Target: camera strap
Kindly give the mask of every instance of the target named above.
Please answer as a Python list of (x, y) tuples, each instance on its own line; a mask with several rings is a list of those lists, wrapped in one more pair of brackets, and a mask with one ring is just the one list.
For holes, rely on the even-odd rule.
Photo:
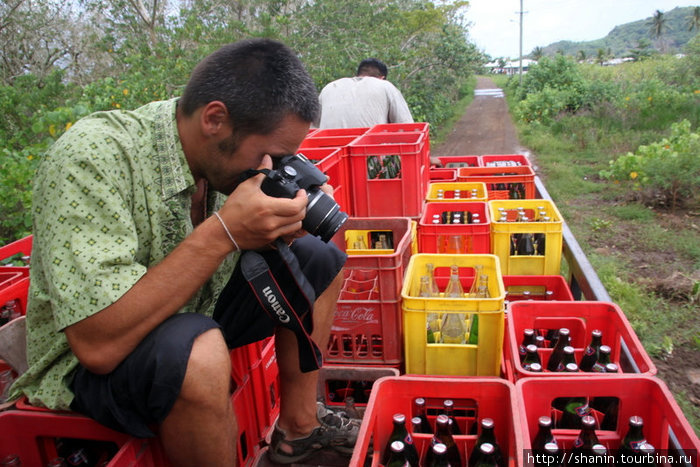
[(301, 372), (307, 372), (319, 369), (323, 362), (321, 351), (304, 326), (302, 320), (305, 314), (311, 310), (316, 299), (315, 292), (303, 273), (296, 257), (283, 240), (277, 238), (275, 245), (280, 256), (294, 279), (306, 302), (305, 311), (300, 315), (287, 299), (271, 272), (264, 258), (258, 253), (254, 251), (245, 251), (240, 258), (242, 273), (249, 284), (261, 306), (268, 315), (272, 319), (279, 325), (290, 329), (297, 337), (300, 366)]

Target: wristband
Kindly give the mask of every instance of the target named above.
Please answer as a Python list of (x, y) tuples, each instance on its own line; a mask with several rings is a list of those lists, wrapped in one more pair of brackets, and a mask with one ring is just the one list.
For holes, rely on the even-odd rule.
[(221, 224), (225, 232), (235, 247), (237, 251), (240, 251), (240, 248), (236, 241), (221, 217), (218, 212), (215, 211), (213, 214), (214, 214)]

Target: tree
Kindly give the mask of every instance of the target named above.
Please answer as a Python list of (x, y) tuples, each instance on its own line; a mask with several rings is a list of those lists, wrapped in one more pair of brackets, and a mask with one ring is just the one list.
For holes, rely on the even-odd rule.
[(693, 9), (688, 21), (688, 31), (700, 30), (700, 6), (693, 7)]
[(654, 39), (659, 43), (659, 47), (662, 52), (665, 52), (666, 48), (663, 38), (664, 33), (666, 29), (666, 18), (664, 17), (664, 13), (659, 10), (656, 10), (652, 18), (651, 34)]
[(577, 60), (580, 62), (585, 62), (586, 58), (587, 60), (587, 55), (585, 51), (581, 49), (577, 53)]
[(544, 50), (542, 47), (538, 46), (533, 49), (533, 50), (530, 54), (533, 60), (538, 61), (544, 56)]
[(605, 62), (607, 59), (608, 55), (604, 49), (600, 47), (597, 51), (596, 62), (597, 63), (602, 66)]

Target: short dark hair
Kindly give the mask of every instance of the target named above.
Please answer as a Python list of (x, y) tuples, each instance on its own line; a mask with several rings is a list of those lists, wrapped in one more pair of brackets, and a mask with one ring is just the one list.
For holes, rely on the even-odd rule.
[(361, 61), (358, 67), (356, 75), (365, 75), (379, 77), (387, 77), (388, 73), (387, 67), (381, 60), (374, 58), (368, 58)]
[(190, 116), (198, 108), (216, 100), (223, 102), (228, 110), (235, 133), (239, 136), (254, 134), (268, 134), (277, 128), (283, 118), (294, 113), (304, 121), (313, 122), (319, 113), (318, 94), (313, 81), (300, 60), (292, 50), (280, 42), (268, 39), (247, 39), (223, 46), (202, 60), (193, 70), (179, 103), (184, 115)]

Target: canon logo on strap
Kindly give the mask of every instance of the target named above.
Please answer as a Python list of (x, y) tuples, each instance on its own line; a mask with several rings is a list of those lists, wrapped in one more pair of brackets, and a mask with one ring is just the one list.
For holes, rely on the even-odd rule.
[(287, 323), (291, 320), (289, 316), (281, 305), (276, 295), (274, 294), (269, 286), (266, 286), (262, 291), (265, 296), (270, 304), (275, 311), (281, 323)]

